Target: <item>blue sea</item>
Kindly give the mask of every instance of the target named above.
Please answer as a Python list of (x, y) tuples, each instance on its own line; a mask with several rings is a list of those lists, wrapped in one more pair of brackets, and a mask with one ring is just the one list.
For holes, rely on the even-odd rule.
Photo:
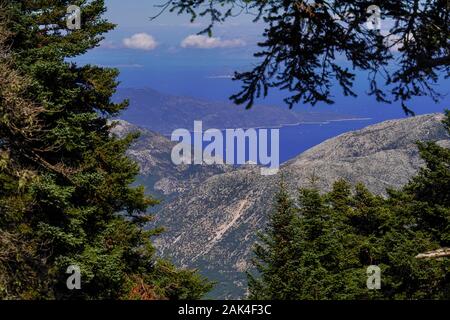
[[(355, 120), (332, 121), (321, 123), (302, 124), (280, 128), (280, 163), (290, 160), (306, 150), (326, 140), (347, 132), (361, 129), (369, 125), (392, 119), (406, 118), (405, 114), (398, 103), (389, 104), (376, 102), (374, 98), (367, 96), (362, 86), (363, 80), (356, 84), (356, 89), (360, 95), (356, 98), (345, 97), (338, 93), (335, 94), (336, 103), (332, 105), (318, 105), (314, 107), (300, 105), (295, 107), (302, 111), (327, 112), (331, 111), (362, 119)], [(160, 91), (175, 95), (190, 96), (213, 100), (228, 101), (228, 97), (239, 89), (239, 84), (230, 80), (231, 67), (219, 68), (207, 67), (194, 69), (186, 67), (164, 72), (157, 66), (141, 68), (124, 68), (121, 73), (120, 80), (125, 87), (140, 87), (147, 86)], [(417, 115), (436, 112), (442, 112), (445, 108), (450, 106), (450, 101), (447, 96), (441, 103), (436, 104), (428, 98), (421, 97), (411, 101), (410, 106)], [(283, 102), (284, 92), (273, 92), (264, 100), (260, 99), (257, 103), (274, 105), (286, 108)], [(251, 108), (248, 112), (252, 112)]]
[[(280, 128), (280, 162), (282, 163), (295, 157), (306, 150), (326, 140), (346, 132), (361, 129), (369, 125), (392, 119), (405, 118), (406, 116), (398, 103), (388, 104), (376, 102), (374, 98), (366, 95), (362, 85), (363, 81), (359, 81), (355, 88), (359, 94), (358, 98), (345, 97), (336, 92), (335, 97), (336, 103), (332, 105), (318, 105), (314, 107), (296, 106), (297, 110), (302, 110), (318, 112), (323, 111), (331, 111), (342, 114), (354, 116), (363, 120), (333, 121), (323, 123), (303, 124), (292, 126), (287, 126)], [(120, 78), (123, 85), (129, 87), (140, 87), (147, 86), (160, 91), (176, 95), (190, 96), (207, 99), (227, 101), (229, 96), (239, 89), (238, 83), (233, 82), (228, 76), (231, 72), (231, 68), (227, 67), (220, 68), (206, 67), (195, 69), (184, 67), (163, 72), (158, 66), (142, 68), (123, 68)], [(410, 107), (418, 114), (441, 112), (450, 105), (448, 96), (441, 103), (436, 104), (428, 98), (417, 98), (410, 102)], [(281, 92), (273, 92), (264, 100), (260, 99), (258, 103), (276, 105), (282, 108), (285, 107), (282, 100), (286, 93)], [(248, 112), (252, 112), (251, 108)]]
[[(139, 59), (132, 54), (127, 62), (123, 65), (123, 54), (117, 53), (117, 57), (112, 54), (106, 55), (101, 51), (97, 51), (82, 57), (78, 62), (82, 64), (102, 61), (101, 65), (119, 68), (120, 72), (119, 79), (122, 87), (149, 87), (173, 95), (189, 96), (218, 101), (228, 101), (228, 97), (239, 90), (240, 84), (231, 80), (231, 76), (235, 70), (245, 70), (249, 68), (248, 60), (227, 59), (223, 58), (214, 62), (200, 59), (196, 56), (188, 60), (168, 60), (163, 57), (149, 57), (142, 55)], [(398, 102), (390, 104), (377, 102), (374, 97), (367, 96), (368, 86), (367, 75), (357, 74), (354, 89), (358, 97), (345, 97), (337, 87), (332, 93), (335, 103), (331, 105), (319, 104), (313, 107), (299, 104), (295, 108), (302, 111), (327, 112), (334, 112), (359, 118), (364, 120), (343, 121), (287, 126), (280, 129), (280, 161), (284, 162), (296, 156), (302, 152), (328, 139), (349, 131), (357, 130), (372, 124), (391, 119), (405, 118), (406, 116)], [(447, 92), (450, 87), (450, 79), (441, 79), (437, 88), (444, 96), (443, 100), (436, 104), (430, 98), (424, 97), (414, 98), (408, 105), (417, 115), (438, 112), (442, 112), (446, 108), (450, 108), (450, 99)], [(287, 93), (273, 89), (265, 99), (259, 99), (256, 104), (274, 105), (286, 109), (283, 99)]]

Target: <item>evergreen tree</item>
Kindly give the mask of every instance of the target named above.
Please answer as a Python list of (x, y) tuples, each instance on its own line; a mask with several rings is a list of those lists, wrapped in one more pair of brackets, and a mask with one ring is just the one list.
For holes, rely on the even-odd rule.
[[(150, 239), (162, 230), (144, 230), (149, 218), (145, 213), (148, 206), (157, 202), (145, 196), (143, 187), (130, 187), (138, 171), (138, 166), (125, 156), (125, 151), (136, 136), (131, 134), (122, 140), (110, 135), (108, 120), (127, 106), (127, 101), (117, 104), (110, 101), (117, 87), (117, 70), (90, 65), (79, 66), (69, 60), (97, 46), (113, 25), (102, 18), (105, 8), (104, 1), (22, 0), (7, 0), (3, 11), (8, 17), (4, 27), (8, 34), (7, 44), (11, 51), (7, 62), (2, 60), (0, 72), (6, 73), (13, 71), (18, 78), (2, 78), (0, 92), (0, 183), (0, 244), (9, 243), (20, 252), (12, 259), (0, 259), (0, 298), (55, 298), (116, 299), (120, 298), (147, 299), (198, 299), (210, 289), (211, 284), (193, 271), (177, 269), (168, 262), (157, 259)], [(66, 268), (71, 265), (80, 266), (82, 277), (82, 290), (68, 290), (66, 286)], [(81, 6), (82, 24), (80, 30), (66, 30), (67, 7), (73, 4)], [(19, 270), (26, 270), (27, 278), (17, 277)], [(27, 81), (22, 85), (21, 77)]]
[[(406, 186), (405, 191), (409, 194), (413, 196), (417, 208), (414, 212), (418, 220), (417, 223), (420, 229), (430, 232), (435, 240), (439, 242), (442, 247), (446, 247), (450, 246), (450, 149), (440, 146), (434, 142), (428, 142), (426, 143), (418, 143), (421, 158), (425, 161), (426, 166), (422, 168), (417, 176)], [(450, 110), (445, 111), (446, 116), (443, 122), (448, 133), (450, 136)], [(427, 211), (420, 208), (424, 203), (428, 206)]]
[[(262, 298), (255, 293), (264, 292), (263, 298), (276, 296), (280, 299), (450, 299), (450, 259), (445, 256), (438, 259), (418, 259), (418, 254), (449, 246), (450, 211), (450, 150), (435, 143), (418, 143), (420, 153), (426, 164), (415, 177), (401, 190), (388, 190), (388, 198), (371, 194), (362, 184), (357, 184), (353, 193), (350, 185), (344, 181), (337, 181), (329, 193), (321, 194), (316, 189), (301, 189), (297, 203), (290, 203), (289, 208), (296, 207), (296, 214), (285, 223), (294, 241), (285, 246), (270, 246), (262, 255), (259, 251), (258, 257), (277, 257), (283, 254), (282, 264), (275, 265), (271, 259), (264, 258), (264, 268), (256, 264), (261, 277), (250, 279), (252, 298)], [(367, 290), (367, 266), (375, 265), (381, 268), (381, 290)], [(447, 110), (444, 124), (450, 135), (450, 112)], [(274, 228), (269, 228), (263, 238), (274, 239)], [(281, 193), (287, 196), (287, 191), (284, 187)], [(269, 225), (274, 225), (274, 215)], [(280, 296), (280, 287), (285, 294)], [(273, 280), (278, 286), (274, 287)]]
[(301, 256), (297, 257), (298, 273), (299, 277), (296, 281), (297, 295), (296, 299), (355, 299), (360, 297), (361, 290), (354, 290), (362, 287), (363, 282), (356, 253), (357, 237), (352, 234), (351, 227), (348, 222), (352, 209), (353, 200), (351, 194), (350, 186), (344, 181), (339, 181), (334, 184), (331, 192), (322, 196), (317, 189), (301, 189), (298, 202), (299, 214), (296, 228), (298, 236), (295, 244), (300, 247)]
[(34, 287), (39, 285), (40, 279), (36, 276), (39, 272), (39, 266), (35, 258), (35, 254), (38, 242), (23, 235), (26, 231), (26, 226), (20, 223), (24, 213), (31, 205), (31, 196), (25, 190), (25, 185), (35, 178), (35, 172), (29, 170), (18, 162), (13, 160), (21, 156), (21, 149), (27, 149), (27, 144), (40, 130), (40, 126), (35, 119), (41, 110), (23, 97), (30, 82), (12, 68), (6, 44), (6, 40), (9, 35), (4, 25), (4, 8), (0, 5), (0, 138), (0, 256), (0, 297), (15, 297), (17, 292), (27, 292)]
[(317, 189), (299, 189), (298, 206), (298, 215), (294, 225), (295, 227), (295, 245), (297, 256), (295, 257), (296, 263), (294, 272), (296, 280), (291, 283), (295, 289), (295, 299), (301, 300), (306, 299), (322, 299), (322, 295), (319, 291), (319, 287), (323, 286), (328, 273), (326, 269), (322, 266), (321, 259), (323, 253), (315, 245), (321, 246), (325, 243), (319, 244), (317, 243), (324, 241), (324, 231), (331, 222), (327, 213), (323, 198), (319, 193)]
[[(394, 298), (435, 299), (450, 299), (450, 283), (448, 275), (450, 271), (450, 260), (447, 256), (439, 259), (418, 259), (416, 255), (429, 251), (449, 247), (450, 241), (450, 150), (433, 142), (423, 143), (418, 142), (421, 157), (425, 161), (425, 165), (402, 191), (390, 191), (389, 206), (391, 210), (391, 218), (388, 223), (392, 226), (389, 235), (385, 237), (384, 250), (390, 254), (385, 256), (389, 269), (384, 273), (392, 279), (392, 289), (390, 293)], [(446, 110), (443, 123), (450, 135), (450, 112)]]
[(255, 258), (253, 262), (261, 278), (256, 277), (249, 272), (248, 276), (250, 299), (258, 299), (285, 300), (292, 296), (292, 289), (290, 280), (294, 276), (290, 273), (294, 269), (291, 265), (295, 262), (293, 225), (295, 214), (293, 202), (287, 192), (283, 177), (279, 185), (279, 190), (275, 197), (275, 202), (274, 209), (270, 216), (270, 221), (264, 232), (260, 234), (260, 243), (257, 243), (254, 250)]

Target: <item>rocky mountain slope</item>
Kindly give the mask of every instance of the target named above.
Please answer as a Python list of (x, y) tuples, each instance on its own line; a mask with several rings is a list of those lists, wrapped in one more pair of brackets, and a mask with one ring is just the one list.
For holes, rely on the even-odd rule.
[(140, 175), (137, 180), (138, 184), (142, 184), (146, 186), (148, 192), (166, 200), (171, 197), (182, 193), (190, 189), (193, 184), (199, 183), (211, 176), (233, 170), (234, 168), (224, 165), (202, 166), (195, 166), (183, 165), (177, 166), (172, 163), (171, 156), (172, 147), (176, 144), (163, 135), (131, 124), (122, 120), (114, 121), (114, 127), (111, 132), (119, 137), (123, 137), (128, 134), (134, 132), (139, 132), (140, 136), (127, 152), (128, 156), (137, 162), (140, 167)]
[[(201, 166), (186, 168), (173, 168), (164, 155), (170, 146), (165, 146), (160, 155), (156, 142), (149, 136), (147, 141), (139, 141), (130, 151), (130, 155), (141, 164), (143, 180), (159, 179), (155, 186), (159, 186), (164, 179), (170, 179), (177, 187), (167, 189), (169, 196), (156, 216), (155, 224), (166, 226), (167, 232), (157, 239), (157, 246), (162, 254), (170, 257), (178, 264), (198, 268), (212, 279), (220, 281), (214, 293), (215, 297), (229, 298), (243, 296), (245, 286), (245, 276), (243, 272), (250, 267), (251, 251), (257, 232), (265, 226), (272, 202), (279, 176), (261, 176), (259, 168), (252, 166), (237, 169), (233, 168)], [(312, 180), (322, 190), (329, 190), (334, 181), (343, 178), (353, 184), (360, 182), (366, 184), (371, 191), (384, 195), (386, 187), (398, 188), (405, 184), (417, 171), (422, 164), (415, 141), (436, 141), (450, 147), (450, 141), (441, 123), (442, 117), (439, 113), (406, 119), (387, 121), (358, 131), (346, 133), (326, 141), (307, 151), (282, 166), (281, 170), (291, 190), (310, 185)], [(157, 160), (145, 160), (154, 153)], [(195, 170), (196, 174), (191, 174), (189, 170)]]

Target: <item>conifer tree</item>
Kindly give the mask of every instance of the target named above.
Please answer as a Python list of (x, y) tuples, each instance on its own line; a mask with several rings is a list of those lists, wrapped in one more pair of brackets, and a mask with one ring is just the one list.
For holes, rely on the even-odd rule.
[[(406, 186), (405, 191), (413, 196), (418, 203), (425, 203), (429, 206), (428, 210), (415, 210), (420, 228), (433, 234), (433, 238), (441, 243), (442, 247), (450, 247), (450, 151), (448, 148), (441, 146), (434, 142), (418, 143), (419, 150), (421, 157), (425, 162), (426, 166), (422, 168), (417, 176)], [(450, 110), (446, 110), (443, 123), (450, 137)]]
[[(21, 149), (27, 149), (27, 143), (40, 132), (40, 126), (37, 122), (37, 116), (42, 110), (38, 107), (23, 97), (30, 80), (22, 76), (12, 68), (6, 41), (9, 34), (4, 25), (4, 8), (0, 5), (0, 138), (0, 264), (0, 297), (15, 297), (17, 292), (27, 292), (32, 288), (39, 285), (39, 280), (36, 276), (39, 271), (39, 267), (35, 257), (35, 253), (38, 243), (24, 235), (26, 231), (25, 225), (19, 224), (24, 213), (31, 205), (31, 198), (23, 186), (35, 178), (35, 173), (16, 161), (22, 154)], [(14, 281), (14, 287), (10, 286)]]
[(321, 299), (356, 299), (359, 293), (355, 288), (362, 287), (363, 279), (354, 268), (356, 240), (348, 223), (348, 218), (352, 208), (352, 200), (350, 186), (344, 181), (337, 181), (329, 194), (321, 195), (317, 189), (301, 189), (299, 193), (298, 205), (299, 215), (298, 222), (296, 226), (297, 236), (296, 245), (300, 248), (301, 256), (297, 257), (298, 265), (296, 284), (296, 299), (316, 300)]
[(255, 257), (253, 262), (258, 272), (258, 277), (248, 272), (249, 291), (251, 299), (261, 299), (284, 300), (292, 296), (290, 281), (292, 278), (291, 270), (296, 270), (291, 266), (294, 262), (295, 252), (293, 251), (294, 237), (294, 231), (293, 227), (295, 215), (293, 202), (288, 193), (283, 178), (282, 178), (279, 185), (279, 190), (275, 197), (275, 203), (273, 211), (269, 217), (270, 221), (264, 232), (260, 234), (260, 242), (256, 244), (254, 249)]
[[(442, 248), (448, 248), (450, 218), (448, 188), (450, 181), (450, 153), (448, 149), (435, 143), (419, 143), (418, 148), (426, 164), (403, 190), (388, 190), (389, 198), (373, 195), (363, 184), (357, 184), (353, 192), (349, 184), (344, 181), (337, 181), (329, 193), (320, 194), (317, 189), (301, 189), (297, 203), (290, 203), (290, 208), (296, 207), (294, 216), (290, 222), (289, 233), (293, 240), (288, 246), (272, 246), (262, 254), (257, 254), (257, 258), (265, 257), (263, 266), (256, 264), (261, 277), (249, 279), (251, 297), (255, 298), (306, 299), (450, 299), (450, 284), (448, 276), (450, 269), (450, 259), (445, 255), (437, 259), (419, 259), (421, 253)], [(366, 285), (368, 267), (375, 265), (381, 269), (381, 289), (369, 290)], [(278, 257), (288, 247), (290, 254), (275, 268), (272, 260), (266, 257)], [(450, 135), (450, 112), (446, 111), (444, 123)], [(274, 238), (273, 229), (269, 228), (263, 237)], [(287, 195), (288, 191), (283, 187), (281, 194)], [(278, 287), (271, 284), (275, 279)], [(273, 216), (269, 226), (273, 225)]]
[[(8, 32), (7, 44), (10, 49), (8, 65), (2, 59), (0, 72), (6, 73), (13, 70), (17, 76), (27, 80), (25, 84), (11, 78), (1, 79), (0, 88), (0, 209), (0, 242), (3, 251), (5, 244), (13, 241), (24, 244), (14, 259), (0, 259), (0, 298), (38, 298), (59, 299), (72, 298), (95, 299), (198, 299), (209, 290), (212, 285), (193, 271), (176, 269), (171, 263), (157, 259), (150, 238), (158, 234), (161, 230), (146, 230), (145, 225), (149, 220), (145, 210), (156, 201), (144, 195), (144, 187), (130, 187), (138, 171), (137, 165), (125, 156), (125, 151), (136, 136), (131, 134), (122, 140), (110, 135), (108, 120), (127, 106), (127, 101), (116, 104), (110, 100), (117, 87), (117, 70), (90, 65), (79, 66), (69, 60), (99, 45), (104, 33), (115, 27), (101, 16), (106, 10), (104, 1), (24, 0), (6, 0), (2, 11), (8, 19), (3, 28)], [(79, 5), (82, 13), (82, 24), (79, 30), (68, 30), (66, 23), (68, 5)], [(72, 264), (80, 267), (82, 277), (81, 290), (68, 290), (66, 269)], [(26, 270), (27, 278), (18, 277), (14, 270)], [(11, 95), (17, 102), (11, 104)]]

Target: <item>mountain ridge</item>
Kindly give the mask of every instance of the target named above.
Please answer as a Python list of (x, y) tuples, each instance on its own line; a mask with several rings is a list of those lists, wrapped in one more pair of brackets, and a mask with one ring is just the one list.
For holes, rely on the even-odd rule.
[[(190, 181), (184, 181), (183, 188), (170, 190), (166, 199), (155, 215), (155, 225), (165, 226), (167, 231), (155, 241), (161, 255), (170, 257), (179, 265), (198, 268), (206, 275), (219, 281), (213, 297), (228, 298), (235, 298), (244, 296), (245, 278), (244, 271), (251, 267), (249, 263), (252, 256), (251, 249), (256, 240), (256, 235), (266, 224), (279, 176), (260, 176), (258, 166), (250, 165), (238, 168), (199, 166), (190, 169), (198, 170), (196, 174), (182, 176)], [(296, 190), (300, 187), (310, 186), (312, 182), (322, 191), (328, 191), (336, 180), (344, 178), (353, 185), (361, 181), (373, 192), (384, 195), (387, 188), (401, 188), (416, 173), (423, 163), (419, 156), (416, 141), (437, 141), (442, 145), (450, 147), (450, 141), (442, 123), (443, 114), (430, 114), (412, 118), (385, 121), (359, 130), (345, 133), (325, 141), (282, 164), (280, 171), (285, 177), (289, 190)]]

